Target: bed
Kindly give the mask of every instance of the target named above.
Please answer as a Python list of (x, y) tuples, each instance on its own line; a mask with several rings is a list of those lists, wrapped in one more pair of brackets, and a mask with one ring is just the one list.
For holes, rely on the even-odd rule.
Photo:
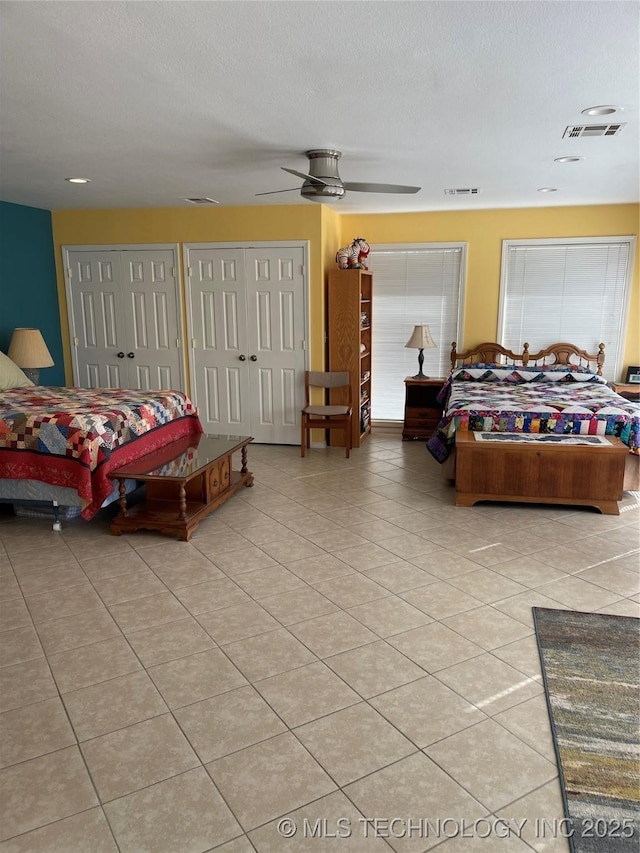
[(445, 476), (455, 480), (453, 461), (456, 433), (461, 430), (489, 433), (528, 433), (585, 436), (610, 436), (618, 438), (628, 448), (633, 460), (629, 467), (629, 476), (625, 478), (625, 488), (637, 488), (638, 455), (640, 451), (640, 404), (627, 400), (614, 392), (602, 376), (605, 353), (603, 343), (594, 354), (567, 343), (557, 343), (533, 354), (526, 343), (522, 352), (516, 353), (495, 343), (484, 343), (460, 353), (453, 342), (451, 353), (451, 373), (440, 394), (444, 415), (427, 444), (427, 448), (434, 458), (445, 465)]
[(187, 435), (199, 435), (203, 430), (194, 405), (184, 393), (179, 391), (150, 392), (115, 389), (92, 389), (36, 386), (22, 382), (20, 386), (0, 389), (0, 501), (51, 501), (61, 505), (81, 505), (81, 516), (89, 521), (113, 495), (114, 484), (107, 474), (117, 468)]

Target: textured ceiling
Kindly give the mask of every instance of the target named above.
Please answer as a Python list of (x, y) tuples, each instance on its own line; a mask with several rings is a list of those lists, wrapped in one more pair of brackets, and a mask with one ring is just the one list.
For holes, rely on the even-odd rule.
[[(305, 149), (329, 147), (343, 151), (340, 173), (344, 181), (370, 181), (420, 185), (421, 193), (404, 196), (352, 193), (332, 206), (343, 212), (389, 212), (638, 202), (639, 4), (595, 1), (507, 2), (332, 2), (237, 1), (233, 2), (17, 2), (1, 0), (0, 199), (49, 209), (186, 206), (184, 197), (211, 196), (224, 205), (314, 204), (294, 192), (256, 198), (254, 193), (296, 187), (297, 180), (279, 169), (280, 165), (306, 172)], [(567, 125), (603, 121), (581, 115), (581, 109), (611, 103), (623, 110), (605, 121), (627, 122), (626, 130), (614, 138), (561, 139)], [(444, 189), (479, 186), (482, 193), (472, 197), (446, 197)], [(89, 177), (91, 184), (75, 187), (63, 179), (74, 176)], [(582, 162), (561, 165), (553, 159), (565, 155), (582, 156)], [(554, 194), (536, 192), (546, 186), (559, 188)]]

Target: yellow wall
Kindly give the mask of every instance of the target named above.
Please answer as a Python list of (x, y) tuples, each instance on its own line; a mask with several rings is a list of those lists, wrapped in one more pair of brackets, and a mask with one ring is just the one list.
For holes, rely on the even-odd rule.
[[(468, 245), (464, 340), (458, 345), (465, 346), (496, 339), (502, 241), (508, 239), (638, 235), (640, 205), (490, 210), (377, 215), (339, 214), (339, 208), (306, 202), (299, 205), (235, 208), (180, 208), (73, 211), (55, 211), (52, 215), (67, 383), (72, 376), (61, 250), (61, 245), (78, 245), (289, 240), (308, 240), (310, 247), (310, 367), (320, 369), (324, 366), (325, 282), (327, 270), (333, 268), (335, 251), (358, 235), (363, 235), (371, 243), (465, 241)], [(628, 325), (625, 348), (625, 364), (640, 364), (640, 264), (637, 245)]]
[[(364, 236), (370, 244), (381, 243), (439, 242), (465, 241), (468, 245), (464, 337), (459, 346), (467, 347), (486, 341), (496, 341), (497, 330), (502, 241), (508, 239), (527, 239), (595, 236), (638, 236), (640, 207), (636, 204), (623, 205), (417, 213), (413, 214), (345, 215), (341, 216), (342, 246), (350, 243), (354, 236)], [(631, 299), (625, 347), (625, 364), (640, 365), (640, 276), (639, 247), (636, 242)], [(586, 346), (581, 341), (571, 341), (578, 346)], [(531, 348), (537, 348), (536, 342), (531, 340)]]

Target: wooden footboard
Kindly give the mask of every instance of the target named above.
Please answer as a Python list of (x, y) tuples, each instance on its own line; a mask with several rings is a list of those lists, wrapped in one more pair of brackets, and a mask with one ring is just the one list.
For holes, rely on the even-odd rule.
[(548, 444), (540, 442), (487, 442), (476, 440), (476, 432), (460, 431), (456, 435), (456, 506), (470, 506), (481, 500), (593, 506), (605, 514), (619, 514), (618, 501), (622, 496), (625, 465), (628, 449), (619, 439), (607, 437), (607, 446)]

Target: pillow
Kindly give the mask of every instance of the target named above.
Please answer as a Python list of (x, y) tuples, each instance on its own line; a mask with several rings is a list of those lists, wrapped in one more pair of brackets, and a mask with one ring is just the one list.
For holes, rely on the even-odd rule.
[(0, 390), (8, 390), (14, 388), (29, 387), (35, 385), (12, 360), (6, 355), (0, 351)]

